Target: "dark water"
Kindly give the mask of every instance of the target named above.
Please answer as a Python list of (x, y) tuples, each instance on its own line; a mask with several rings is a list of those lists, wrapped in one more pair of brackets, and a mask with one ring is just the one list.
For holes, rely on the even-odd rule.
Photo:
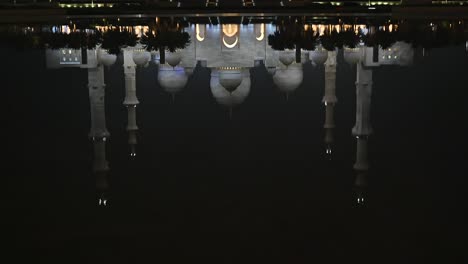
[(13, 162), (4, 165), (7, 184), (3, 209), (6, 228), (15, 233), (10, 243), (17, 259), (28, 258), (29, 262), (57, 260), (63, 263), (115, 263), (205, 261), (221, 263), (340, 263), (426, 263), (430, 261), (445, 263), (464, 263), (466, 239), (466, 117), (468, 109), (465, 102), (468, 79), (468, 57), (464, 46), (433, 49), (429, 55), (422, 58), (418, 50), (414, 65), (407, 67), (385, 66), (374, 69), (371, 117), (374, 133), (369, 139), (369, 157), (370, 163), (368, 195), (365, 208), (356, 207), (353, 191), (356, 141), (351, 132), (355, 119), (355, 68), (343, 62), (342, 53), (338, 55), (336, 91), (338, 102), (335, 108), (335, 143), (332, 162), (325, 159), (324, 151), (323, 66), (316, 68), (305, 64), (303, 84), (286, 100), (285, 95), (275, 90), (272, 81), (265, 68), (251, 69), (252, 90), (245, 102), (234, 110), (231, 120), (227, 111), (215, 102), (209, 89), (210, 70), (198, 67), (185, 89), (171, 104), (171, 98), (157, 83), (157, 65), (137, 69), (139, 143), (137, 158), (129, 159), (126, 130), (126, 109), (121, 105), (125, 95), (123, 68), (119, 62), (105, 70), (107, 126), (111, 135), (107, 144), (110, 188), (109, 206), (102, 208), (96, 206), (95, 178), (92, 172), (93, 145), (88, 138), (90, 119), (86, 69), (46, 70), (44, 51), (27, 51), (3, 50), (2, 65), (5, 111), (4, 138)]

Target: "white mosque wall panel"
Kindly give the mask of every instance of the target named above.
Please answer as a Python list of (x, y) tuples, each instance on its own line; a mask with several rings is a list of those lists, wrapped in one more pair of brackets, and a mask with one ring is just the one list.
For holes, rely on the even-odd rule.
[(97, 67), (96, 50), (85, 50), (84, 52), (80, 49), (72, 49), (65, 48), (61, 49), (46, 49), (46, 67), (52, 69), (67, 67), (92, 68)]

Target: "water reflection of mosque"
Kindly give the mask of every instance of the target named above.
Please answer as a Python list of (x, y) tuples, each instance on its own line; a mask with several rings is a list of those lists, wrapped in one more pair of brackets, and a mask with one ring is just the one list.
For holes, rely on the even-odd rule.
[[(191, 35), (191, 41), (187, 48), (166, 55), (166, 64), (159, 65), (158, 82), (163, 89), (174, 95), (185, 87), (194, 68), (197, 64), (211, 69), (210, 87), (212, 95), (218, 103), (228, 108), (231, 115), (233, 108), (241, 104), (248, 97), (251, 88), (250, 71), (252, 67), (264, 66), (272, 76), (274, 83), (279, 90), (287, 94), (291, 93), (300, 86), (303, 80), (303, 63), (297, 62), (295, 51), (275, 51), (267, 43), (266, 36), (274, 32), (274, 27), (262, 24), (239, 25), (235, 24), (210, 26), (196, 24), (186, 30)], [(406, 65), (412, 63), (413, 50), (409, 44), (398, 42), (386, 50), (361, 45), (356, 48), (343, 48), (344, 60), (356, 68), (356, 121), (351, 133), (356, 137), (356, 160), (353, 167), (356, 172), (355, 186), (357, 195), (356, 200), (358, 204), (363, 204), (366, 179), (369, 168), (367, 150), (368, 139), (372, 132), (370, 121), (370, 110), (372, 87), (372, 69), (381, 65)], [(101, 195), (99, 199), (99, 205), (107, 205), (106, 193), (109, 187), (107, 176), (109, 168), (106, 156), (106, 143), (109, 137), (109, 133), (106, 127), (104, 103), (105, 94), (104, 67), (112, 65), (116, 62), (116, 55), (111, 55), (99, 48), (85, 51), (67, 49), (46, 51), (48, 68), (73, 67), (87, 68), (88, 72), (88, 83), (91, 112), (91, 126), (89, 135), (94, 145), (94, 163), (93, 170), (96, 176), (96, 186)], [(337, 58), (338, 50), (328, 51), (320, 47), (312, 51), (301, 51), (301, 61), (316, 66), (324, 65), (324, 75), (325, 83), (323, 101), (325, 108), (324, 140), (327, 157), (332, 158), (334, 138), (334, 107), (338, 101), (335, 93)], [(135, 74), (137, 66), (145, 66), (152, 62), (159, 63), (158, 54), (147, 52), (139, 45), (122, 49), (126, 95), (123, 104), (127, 109), (128, 114), (127, 127), (130, 156), (136, 156), (137, 134), (136, 107), (139, 103), (136, 93), (136, 81)]]

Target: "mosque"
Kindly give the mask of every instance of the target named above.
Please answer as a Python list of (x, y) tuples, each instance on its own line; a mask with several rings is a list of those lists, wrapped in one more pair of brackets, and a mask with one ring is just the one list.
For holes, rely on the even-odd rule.
[[(275, 86), (281, 91), (287, 94), (294, 92), (303, 82), (303, 74), (302, 63), (295, 62), (296, 54), (293, 50), (275, 51), (267, 44), (267, 36), (275, 31), (274, 26), (269, 24), (251, 24), (247, 25), (231, 24), (212, 25), (194, 24), (185, 30), (191, 35), (191, 41), (187, 48), (171, 53), (167, 51), (166, 62), (158, 67), (158, 82), (163, 89), (174, 96), (186, 86), (194, 68), (198, 65), (211, 69), (210, 87), (212, 95), (218, 103), (226, 107), (231, 114), (234, 107), (241, 105), (249, 95), (251, 88), (250, 71), (252, 67), (264, 66), (272, 76)], [(364, 191), (366, 184), (366, 176), (369, 169), (367, 147), (369, 137), (372, 133), (370, 111), (372, 88), (372, 69), (384, 65), (411, 65), (414, 51), (409, 44), (398, 42), (386, 50), (360, 45), (356, 48), (343, 48), (343, 54), (346, 62), (356, 67), (356, 122), (351, 132), (356, 138), (356, 161), (353, 167), (356, 172), (355, 186), (358, 190), (357, 204), (364, 204)], [(109, 170), (106, 158), (105, 145), (110, 135), (106, 128), (104, 102), (105, 94), (104, 67), (113, 65), (118, 57), (98, 48), (91, 50), (76, 50), (70, 49), (46, 50), (46, 67), (53, 69), (67, 67), (84, 68), (88, 70), (88, 84), (90, 100), (91, 126), (89, 135), (94, 145), (94, 169), (97, 179), (97, 188), (105, 192), (108, 187), (106, 175)], [(145, 51), (141, 45), (122, 49), (126, 93), (123, 103), (128, 112), (127, 127), (130, 156), (136, 156), (137, 135), (138, 130), (136, 108), (139, 103), (136, 93), (136, 68), (144, 66), (151, 62), (159, 63), (159, 53)], [(316, 65), (323, 65), (325, 83), (323, 101), (325, 108), (325, 137), (326, 153), (331, 154), (334, 140), (333, 133), (335, 127), (334, 116), (334, 108), (338, 101), (336, 94), (336, 71), (338, 50), (328, 51), (319, 46), (315, 51), (301, 51), (301, 62)], [(99, 199), (101, 205), (106, 203), (105, 198)]]

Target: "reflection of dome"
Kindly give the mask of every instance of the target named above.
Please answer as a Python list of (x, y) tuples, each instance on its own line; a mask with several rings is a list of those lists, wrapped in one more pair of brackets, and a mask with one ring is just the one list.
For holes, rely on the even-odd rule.
[(293, 51), (289, 51), (285, 50), (287, 51), (280, 51), (279, 57), (279, 61), (285, 65), (288, 66), (292, 64), (294, 62), (295, 58), (295, 53)]
[(100, 48), (97, 55), (98, 59), (98, 62), (103, 65), (105, 66), (109, 66), (113, 65), (116, 61), (117, 60), (117, 56), (114, 54), (110, 54), (106, 51), (101, 49)]
[(273, 80), (280, 90), (288, 93), (293, 91), (299, 87), (303, 80), (302, 64), (294, 64), (286, 68), (280, 68), (276, 69), (276, 73), (273, 76)]
[(249, 95), (251, 82), (250, 81), (250, 75), (248, 70), (244, 70), (241, 74), (242, 78), (241, 82), (236, 89), (231, 92), (228, 91), (220, 82), (219, 72), (217, 70), (213, 70), (211, 76), (210, 85), (211, 91), (214, 97), (218, 103), (228, 107), (232, 107), (241, 104), (246, 98)]
[(242, 83), (243, 77), (240, 69), (221, 69), (219, 70), (218, 71), (219, 81), (220, 83), (227, 91), (232, 92)]
[(188, 77), (183, 67), (176, 67), (174, 68), (162, 65), (159, 66), (158, 81), (159, 83), (164, 90), (170, 93), (175, 93), (179, 92), (187, 85)]
[(328, 51), (324, 49), (318, 49), (316, 50), (310, 51), (309, 56), (310, 60), (315, 64), (317, 65), (321, 65), (325, 63), (328, 57)]
[(150, 52), (143, 50), (134, 50), (133, 53), (133, 60), (136, 65), (141, 66), (145, 66), (150, 61), (151, 57), (151, 56)]
[(180, 53), (174, 52), (166, 52), (165, 59), (166, 63), (173, 67), (177, 66), (181, 61), (181, 57)]
[(344, 53), (344, 60), (349, 64), (353, 65), (359, 62), (360, 62), (362, 53), (360, 48), (349, 48), (345, 47), (344, 50), (343, 55)]

